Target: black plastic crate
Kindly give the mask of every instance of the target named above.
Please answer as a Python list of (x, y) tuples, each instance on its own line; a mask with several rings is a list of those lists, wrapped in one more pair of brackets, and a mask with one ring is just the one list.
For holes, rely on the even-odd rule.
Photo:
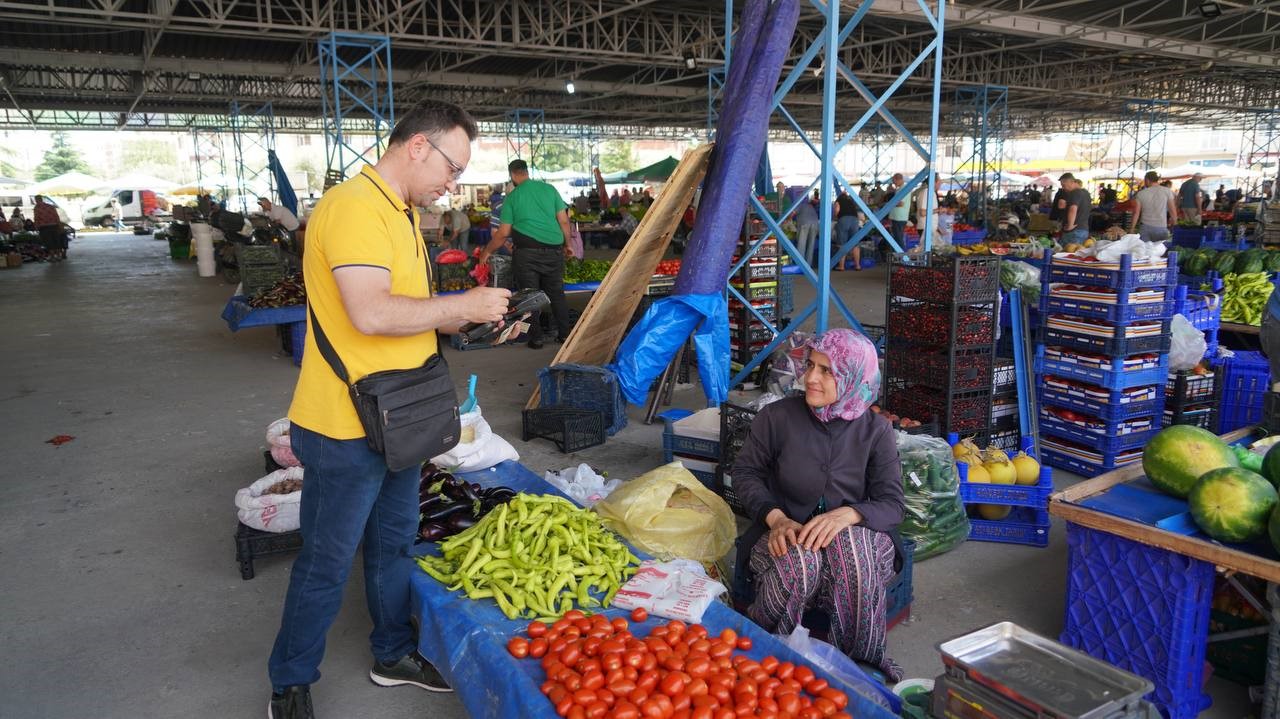
[(243, 581), (253, 579), (255, 575), (254, 562), (259, 557), (296, 551), (301, 549), (303, 542), (301, 531), (295, 530), (288, 532), (267, 532), (254, 529), (239, 522), (234, 537), (237, 561)]
[(270, 289), (287, 276), (287, 268), (282, 264), (274, 264), (272, 265), (244, 266), (239, 267), (239, 273), (243, 296), (251, 298), (266, 290)]
[(1016, 386), (1017, 378), (1016, 367), (1012, 359), (1004, 358), (997, 358), (994, 363), (993, 367), (992, 380), (994, 392), (998, 394), (1003, 392), (1016, 391)]
[(1222, 368), (1216, 368), (1209, 374), (1199, 375), (1186, 371), (1170, 373), (1165, 387), (1166, 403), (1166, 410), (1178, 411), (1186, 406), (1220, 402), (1222, 387)]
[(732, 490), (731, 479), (726, 479), (735, 458), (745, 442), (752, 422), (757, 414), (756, 410), (729, 403), (722, 403), (720, 407), (720, 459), (716, 469), (714, 490), (722, 497), (734, 512), (745, 516), (743, 507)]
[(1264, 398), (1263, 428), (1272, 434), (1280, 433), (1280, 393), (1272, 392), (1267, 392)]
[(235, 244), (235, 251), (236, 262), (241, 269), (252, 266), (268, 266), (281, 264), (282, 259), (279, 246), (274, 244), (268, 245), (253, 245)]
[(606, 431), (603, 413), (599, 411), (573, 408), (551, 407), (537, 408), (522, 411), (522, 440), (526, 442), (534, 438), (548, 439), (554, 442), (563, 453), (571, 453), (602, 444), (606, 441)]
[(1163, 418), (1165, 426), (1180, 425), (1189, 425), (1196, 426), (1211, 432), (1216, 432), (1218, 421), (1219, 406), (1215, 404), (1191, 405), (1176, 411), (1168, 409), (1164, 411)]
[(885, 398), (882, 406), (895, 414), (912, 418), (937, 417), (941, 432), (967, 433), (982, 430), (989, 426), (993, 392), (989, 384), (986, 388), (964, 391), (942, 391), (924, 386), (903, 378), (888, 377), (885, 382)]
[(754, 313), (746, 308), (748, 307), (731, 296), (728, 302), (730, 317), (742, 317), (755, 320), (755, 313), (773, 323), (778, 318), (777, 303), (772, 300), (759, 300), (751, 302), (751, 306), (755, 309)]
[(730, 331), (731, 342), (740, 345), (758, 343), (762, 342), (766, 344), (773, 339), (774, 333), (757, 321), (746, 324), (730, 324)]
[(921, 301), (912, 301), (890, 296), (887, 309), (886, 336), (888, 345), (892, 347), (906, 342), (921, 347), (946, 348), (950, 347), (969, 348), (994, 345), (998, 315), (996, 304), (945, 307)]
[(889, 296), (899, 296), (929, 302), (945, 304), (996, 302), (998, 295), (1000, 258), (995, 256), (970, 257), (960, 256), (943, 257), (931, 254), (918, 259), (900, 255), (892, 256), (889, 277)]
[(935, 389), (956, 391), (987, 388), (993, 385), (994, 346), (934, 352), (921, 351), (917, 348), (896, 344), (891, 341), (885, 356), (885, 375), (911, 381)]

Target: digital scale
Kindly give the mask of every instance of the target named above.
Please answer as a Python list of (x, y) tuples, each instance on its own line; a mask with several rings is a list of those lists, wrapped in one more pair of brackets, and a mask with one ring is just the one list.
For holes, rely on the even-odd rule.
[(936, 680), (932, 695), (931, 714), (938, 719), (1159, 719), (1158, 710), (1141, 698), (1153, 690), (1153, 683), (1081, 652), (1035, 634), (1006, 621), (939, 644), (945, 670)]

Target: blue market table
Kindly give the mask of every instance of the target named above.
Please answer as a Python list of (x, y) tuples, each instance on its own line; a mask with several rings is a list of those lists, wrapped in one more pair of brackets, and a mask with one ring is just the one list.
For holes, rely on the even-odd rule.
[(300, 366), (306, 334), (306, 305), (298, 305), (275, 308), (256, 309), (249, 306), (247, 296), (235, 295), (230, 298), (221, 315), (231, 331), (236, 332), (247, 327), (276, 326), (282, 341), (282, 347), (287, 351), (291, 352), (294, 364)]
[[(552, 705), (538, 688), (546, 678), (538, 661), (514, 659), (505, 648), (508, 640), (527, 626), (528, 620), (508, 620), (491, 600), (469, 601), (461, 592), (452, 592), (423, 572), (415, 570), (411, 580), (413, 611), (420, 624), (419, 653), (438, 668), (452, 686), (472, 718), (492, 718), (551, 719), (557, 716)], [(771, 654), (783, 661), (803, 661), (793, 650), (743, 616), (720, 602), (714, 602), (705, 613), (702, 622), (714, 635), (727, 627), (752, 638), (754, 648), (746, 654), (757, 660)], [(555, 488), (517, 462), (506, 461), (490, 470), (457, 475), (464, 480), (488, 486), (503, 485), (519, 491), (546, 494), (560, 494)], [(884, 707), (883, 686), (869, 682), (861, 691), (819, 671), (832, 685), (849, 694), (848, 712), (854, 716), (875, 719), (894, 719), (895, 713)], [(639, 637), (666, 620), (650, 620), (631, 629)], [(605, 610), (604, 615), (626, 617), (625, 610)]]

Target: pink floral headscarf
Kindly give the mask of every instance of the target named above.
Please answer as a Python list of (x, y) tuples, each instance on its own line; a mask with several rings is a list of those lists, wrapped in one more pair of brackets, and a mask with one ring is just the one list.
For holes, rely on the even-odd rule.
[(865, 335), (850, 329), (839, 328), (830, 330), (806, 343), (808, 350), (822, 352), (829, 358), (836, 383), (836, 390), (839, 398), (834, 402), (821, 408), (809, 408), (815, 417), (824, 423), (834, 418), (854, 420), (863, 415), (878, 398), (881, 382), (878, 357), (874, 345)]

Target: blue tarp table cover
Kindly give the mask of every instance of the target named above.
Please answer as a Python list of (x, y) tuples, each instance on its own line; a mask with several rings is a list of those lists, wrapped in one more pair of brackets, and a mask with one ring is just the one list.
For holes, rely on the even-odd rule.
[[(413, 613), (420, 620), (419, 652), (437, 667), (452, 686), (472, 718), (552, 719), (557, 716), (552, 705), (539, 690), (545, 676), (539, 661), (514, 659), (505, 648), (508, 640), (527, 626), (529, 620), (508, 620), (491, 600), (469, 601), (461, 591), (452, 592), (416, 567), (411, 578)], [(771, 654), (783, 661), (803, 661), (795, 652), (745, 617), (720, 602), (713, 602), (703, 616), (703, 623), (713, 635), (728, 627), (751, 638), (754, 646), (747, 654), (756, 660)], [(461, 474), (459, 478), (486, 486), (503, 485), (519, 491), (543, 494), (561, 494), (552, 486), (517, 462), (507, 461), (490, 470)], [(849, 714), (868, 719), (893, 719), (896, 715), (836, 679), (821, 673), (833, 686), (849, 693)], [(662, 621), (652, 619), (631, 629), (639, 637)], [(624, 610), (605, 610), (607, 616), (628, 616)], [(434, 544), (422, 544), (418, 549), (435, 548)]]
[(221, 317), (233, 332), (248, 327), (287, 324), (306, 321), (306, 305), (300, 305), (272, 308), (255, 309), (248, 306), (248, 297), (237, 295), (230, 298), (222, 313)]

